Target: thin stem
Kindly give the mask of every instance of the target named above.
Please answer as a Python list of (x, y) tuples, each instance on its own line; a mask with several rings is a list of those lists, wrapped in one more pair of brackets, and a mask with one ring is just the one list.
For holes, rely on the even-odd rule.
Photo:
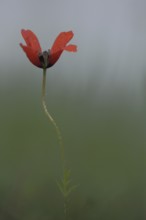
[(64, 204), (64, 210), (65, 220), (67, 219), (67, 200), (66, 196), (64, 196), (66, 193), (66, 188), (64, 186), (66, 184), (65, 181), (67, 169), (66, 170), (65, 159), (65, 150), (63, 142), (63, 139), (59, 128), (55, 121), (50, 114), (47, 108), (46, 101), (45, 102), (46, 92), (46, 69), (43, 69), (43, 73), (42, 90), (42, 105), (45, 113), (50, 122), (52, 123), (56, 131), (57, 136), (60, 148), (61, 158), (62, 166), (63, 176), (62, 180), (63, 182), (63, 186), (60, 186), (63, 187)]
[(45, 113), (49, 120), (53, 125), (56, 131), (57, 137), (59, 142), (61, 154), (61, 158), (62, 164), (63, 174), (65, 170), (65, 152), (63, 140), (60, 129), (59, 128), (55, 121), (50, 114), (47, 108), (45, 99), (46, 93), (46, 69), (43, 69), (43, 73), (42, 88), (42, 105)]

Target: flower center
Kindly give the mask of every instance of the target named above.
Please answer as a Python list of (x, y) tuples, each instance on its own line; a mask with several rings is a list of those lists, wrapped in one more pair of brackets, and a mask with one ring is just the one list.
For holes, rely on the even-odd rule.
[(40, 62), (42, 66), (42, 68), (46, 69), (47, 68), (49, 67), (49, 62), (50, 50), (46, 51), (45, 51), (41, 53), (38, 55)]

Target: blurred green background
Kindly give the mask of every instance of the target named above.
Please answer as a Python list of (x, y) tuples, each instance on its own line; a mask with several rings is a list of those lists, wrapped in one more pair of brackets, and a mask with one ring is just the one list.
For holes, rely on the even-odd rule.
[(60, 1), (36, 1), (0, 0), (0, 17), (1, 33), (0, 46), (1, 50), (0, 69), (0, 219), (7, 220), (58, 220), (63, 219), (63, 199), (56, 182), (61, 176), (59, 148), (55, 131), (45, 116), (41, 104), (41, 87), (42, 71), (30, 64), (19, 45), (23, 40), (20, 33), (21, 28), (31, 29), (36, 33), (40, 40), (43, 49), (48, 49), (59, 32), (73, 30), (75, 35), (71, 43), (78, 44), (78, 52), (74, 54), (64, 52), (56, 65), (47, 71), (47, 103), (50, 112), (61, 129), (65, 144), (68, 167), (72, 170), (72, 183), (80, 185), (71, 195), (68, 208), (69, 212), (68, 219), (73, 220), (110, 220), (146, 220), (146, 214), (146, 120), (146, 17), (145, 12), (146, 4), (144, 0), (137, 1), (133, 0), (116, 1), (112, 0), (71, 1), (64, 0)]

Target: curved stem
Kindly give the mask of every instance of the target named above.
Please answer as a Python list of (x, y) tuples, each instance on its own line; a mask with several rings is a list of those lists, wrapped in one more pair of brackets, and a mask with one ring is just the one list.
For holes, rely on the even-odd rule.
[(54, 128), (55, 128), (59, 143), (60, 147), (61, 154), (61, 158), (63, 171), (64, 174), (65, 166), (65, 152), (63, 140), (60, 129), (59, 128), (55, 121), (50, 114), (47, 108), (45, 100), (46, 92), (46, 69), (43, 69), (43, 73), (42, 88), (42, 105), (45, 113), (49, 120), (53, 124)]
[(57, 137), (59, 142), (61, 157), (62, 167), (63, 175), (61, 180), (59, 184), (58, 182), (58, 186), (63, 196), (64, 200), (64, 210), (65, 220), (67, 220), (67, 210), (68, 212), (67, 206), (68, 202), (68, 198), (71, 192), (77, 186), (70, 186), (71, 179), (70, 178), (70, 171), (71, 170), (67, 169), (65, 161), (65, 150), (63, 140), (60, 129), (59, 128), (55, 121), (50, 114), (47, 108), (45, 100), (46, 92), (46, 69), (43, 69), (43, 73), (42, 88), (42, 105), (45, 113), (50, 122), (52, 123), (56, 131)]

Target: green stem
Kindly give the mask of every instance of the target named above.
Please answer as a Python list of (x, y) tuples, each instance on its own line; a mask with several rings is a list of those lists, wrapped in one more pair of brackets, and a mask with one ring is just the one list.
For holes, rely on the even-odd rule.
[[(63, 172), (63, 183), (66, 175), (67, 168), (66, 170), (65, 159), (65, 150), (63, 140), (60, 129), (59, 128), (55, 121), (50, 114), (47, 108), (45, 99), (46, 95), (46, 69), (43, 69), (43, 73), (42, 88), (42, 105), (45, 113), (50, 122), (52, 123), (56, 131), (57, 136), (59, 143), (61, 155), (61, 159)], [(67, 210), (67, 200), (65, 196), (64, 197), (64, 210), (65, 218), (66, 220)], [(64, 189), (64, 186), (63, 187)]]
[(61, 154), (62, 165), (63, 171), (64, 173), (65, 165), (65, 152), (63, 140), (60, 129), (59, 128), (52, 116), (50, 114), (47, 108), (45, 99), (46, 93), (46, 69), (43, 69), (43, 73), (42, 88), (42, 105), (45, 113), (49, 120), (53, 125), (56, 131), (57, 137), (59, 142)]

